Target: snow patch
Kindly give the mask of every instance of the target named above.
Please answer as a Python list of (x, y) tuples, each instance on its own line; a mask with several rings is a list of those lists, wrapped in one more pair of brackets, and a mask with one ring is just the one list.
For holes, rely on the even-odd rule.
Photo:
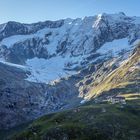
[(12, 47), (15, 43), (22, 42), (28, 39), (30, 39), (36, 37), (43, 38), (45, 35), (46, 34), (52, 30), (53, 29), (45, 28), (41, 30), (40, 30), (34, 34), (26, 35), (14, 35), (10, 37), (4, 38), (0, 43), (0, 45), (4, 45), (8, 47), (6, 48), (8, 48)]
[(84, 100), (81, 101), (80, 104), (83, 104), (87, 102), (88, 101), (84, 99)]
[(134, 44), (132, 45), (136, 46), (140, 43), (140, 39), (138, 39), (132, 43)]
[(28, 70), (25, 66), (11, 63), (10, 62), (6, 62), (2, 59), (0, 59), (0, 63), (10, 66), (18, 68), (24, 70)]
[(115, 56), (120, 52), (123, 50), (130, 50), (131, 46), (129, 44), (128, 38), (122, 38), (124, 39), (113, 40), (112, 42), (108, 42), (104, 44), (101, 48), (97, 50), (97, 53), (104, 54), (110, 53)]
[(12, 46), (13, 44), (23, 41), (27, 39), (30, 39), (28, 38), (32, 36), (24, 35), (16, 35), (14, 36), (13, 36), (6, 38), (1, 41), (0, 45), (4, 45), (8, 47), (7, 48), (13, 47)]

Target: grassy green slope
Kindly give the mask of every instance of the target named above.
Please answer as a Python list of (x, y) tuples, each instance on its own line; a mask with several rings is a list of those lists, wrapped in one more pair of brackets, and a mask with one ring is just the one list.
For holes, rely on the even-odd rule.
[(76, 109), (59, 113), (47, 115), (37, 120), (27, 128), (21, 133), (14, 136), (14, 137), (10, 138), (10, 140), (64, 140), (62, 139), (69, 140), (133, 140), (131, 139), (136, 140), (140, 139), (140, 114), (139, 101), (135, 102), (131, 101), (128, 101), (126, 106), (122, 107), (122, 106), (118, 104), (114, 105), (108, 104), (95, 104), (89, 103)]
[[(130, 97), (134, 95), (139, 97), (140, 89), (140, 47), (137, 47), (134, 54), (129, 58), (127, 62), (123, 63), (120, 67), (115, 70), (110, 74), (100, 83), (92, 88), (92, 89), (89, 93), (88, 97), (86, 98), (91, 98), (96, 96), (108, 94), (121, 94), (123, 96)], [(137, 65), (139, 65), (139, 69), (138, 67)]]

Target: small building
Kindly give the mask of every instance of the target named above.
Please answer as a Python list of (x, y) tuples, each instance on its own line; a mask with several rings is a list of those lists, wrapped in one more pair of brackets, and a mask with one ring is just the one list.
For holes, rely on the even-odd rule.
[(112, 97), (108, 100), (113, 104), (120, 103), (122, 104), (126, 104), (126, 102), (125, 97), (119, 96), (114, 96), (116, 97)]

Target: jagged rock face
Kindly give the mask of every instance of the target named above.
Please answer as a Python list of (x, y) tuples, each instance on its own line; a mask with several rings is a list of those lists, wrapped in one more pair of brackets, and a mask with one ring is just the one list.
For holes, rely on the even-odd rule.
[[(39, 112), (39, 108), (36, 112), (37, 106), (37, 104), (39, 104), (42, 102), (38, 102), (45, 91), (45, 89), (42, 84), (42, 88), (41, 85), (27, 82), (28, 81), (23, 80), (26, 76), (26, 72), (22, 70), (9, 66), (3, 65), (5, 64), (0, 64), (0, 108), (0, 119), (2, 120), (0, 123), (0, 128), (6, 128), (14, 126), (17, 124), (19, 124), (25, 120), (26, 121), (31, 119), (34, 113), (34, 118)], [(36, 108), (33, 112), (31, 110), (34, 108)]]
[(34, 33), (39, 30), (47, 27), (48, 28), (57, 28), (62, 26), (64, 22), (63, 20), (61, 20), (59, 21), (54, 22), (50, 21), (41, 22), (33, 24), (24, 24), (16, 22), (11, 22), (11, 21), (7, 23), (0, 25), (0, 40), (1, 40), (6, 37), (13, 36), (11, 35), (16, 35), (20, 34), (21, 35), (25, 35), (29, 34)]
[[(116, 15), (110, 15), (104, 14), (92, 17), (87, 17), (83, 19), (74, 19), (76, 20), (69, 19), (53, 22), (47, 22), (28, 25), (12, 22), (7, 23), (4, 28), (1, 32), (1, 40), (6, 37), (14, 35), (15, 39), (11, 38), (7, 39), (3, 42), (2, 40), (1, 44), (6, 46), (10, 39), (16, 40), (8, 46), (6, 50), (5, 49), (6, 56), (2, 56), (9, 62), (22, 64), (22, 61), (19, 59), (23, 59), (23, 62), (29, 59), (36, 57), (43, 58), (49, 58), (55, 55), (61, 54), (66, 55), (76, 56), (88, 54), (95, 53), (97, 49), (101, 47), (104, 43), (109, 42), (116, 39), (120, 39), (128, 37), (131, 44), (140, 37), (138, 31), (140, 25), (135, 23), (135, 18), (128, 17), (121, 13), (122, 14)], [(14, 56), (17, 56), (17, 62), (15, 60)], [(23, 35), (19, 39), (19, 35)]]
[[(114, 15), (103, 14), (97, 16), (74, 19), (68, 19), (56, 21), (49, 21), (32, 24), (23, 24), (15, 22), (10, 22), (0, 25), (0, 102), (0, 119), (4, 121), (0, 121), (0, 128), (8, 128), (36, 118), (44, 114), (72, 107), (79, 104), (82, 98), (85, 96), (92, 86), (91, 83), (98, 83), (111, 72), (120, 65), (120, 63), (128, 57), (126, 52), (131, 52), (130, 46), (127, 51), (126, 44), (121, 43), (127, 40), (128, 46), (140, 38), (140, 23), (136, 17), (128, 17), (122, 13)], [(109, 54), (112, 49), (115, 55)], [(116, 50), (116, 44), (119, 45)], [(112, 42), (114, 41), (120, 41), (118, 42)]]
[(21, 64), (25, 64), (27, 58), (30, 59), (36, 57), (40, 58), (44, 58), (46, 59), (48, 58), (48, 54), (47, 50), (43, 47), (42, 48), (43, 44), (41, 41), (42, 41), (42, 40), (38, 38), (34, 38), (26, 40), (23, 43), (21, 42), (14, 44), (13, 47), (8, 50), (6, 48), (5, 53), (6, 53), (5, 57), (6, 61), (8, 61), (14, 63)]

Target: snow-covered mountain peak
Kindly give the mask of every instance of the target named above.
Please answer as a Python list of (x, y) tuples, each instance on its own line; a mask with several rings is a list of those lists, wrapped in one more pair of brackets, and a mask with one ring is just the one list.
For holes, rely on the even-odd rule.
[[(61, 20), (55, 21), (50, 21), (40, 22), (32, 24), (23, 24), (15, 22), (8, 22), (10, 23), (0, 25), (0, 58), (2, 58), (6, 61), (14, 63), (27, 65), (29, 63), (32, 74), (38, 74), (37, 77), (41, 77), (40, 73), (45, 74), (51, 73), (55, 65), (58, 66), (56, 63), (60, 62), (59, 67), (59, 71), (61, 74), (56, 73), (57, 76), (49, 78), (43, 78), (44, 80), (49, 79), (53, 80), (61, 75), (66, 76), (69, 70), (74, 71), (74, 72), (85, 67), (99, 59), (105, 60), (103, 59), (110, 57), (110, 53), (107, 53), (112, 51), (112, 54), (116, 56), (123, 50), (130, 50), (130, 44), (133, 44), (136, 40), (140, 38), (140, 25), (139, 18), (135, 17), (128, 17), (123, 12), (115, 14), (108, 14), (104, 13), (94, 16), (73, 19), (69, 18)], [(53, 68), (48, 68), (49, 62), (54, 63), (49, 66)], [(36, 78), (35, 75), (31, 75), (33, 80)], [(45, 65), (43, 72), (41, 68)], [(41, 78), (36, 80), (41, 81)], [(35, 67), (39, 66), (38, 69)], [(48, 69), (48, 72), (45, 71)], [(39, 63), (43, 63), (39, 65)], [(34, 70), (37, 69), (37, 71)]]
[(96, 19), (92, 27), (96, 29), (99, 28), (101, 20), (102, 20), (103, 14), (100, 14), (96, 16)]

